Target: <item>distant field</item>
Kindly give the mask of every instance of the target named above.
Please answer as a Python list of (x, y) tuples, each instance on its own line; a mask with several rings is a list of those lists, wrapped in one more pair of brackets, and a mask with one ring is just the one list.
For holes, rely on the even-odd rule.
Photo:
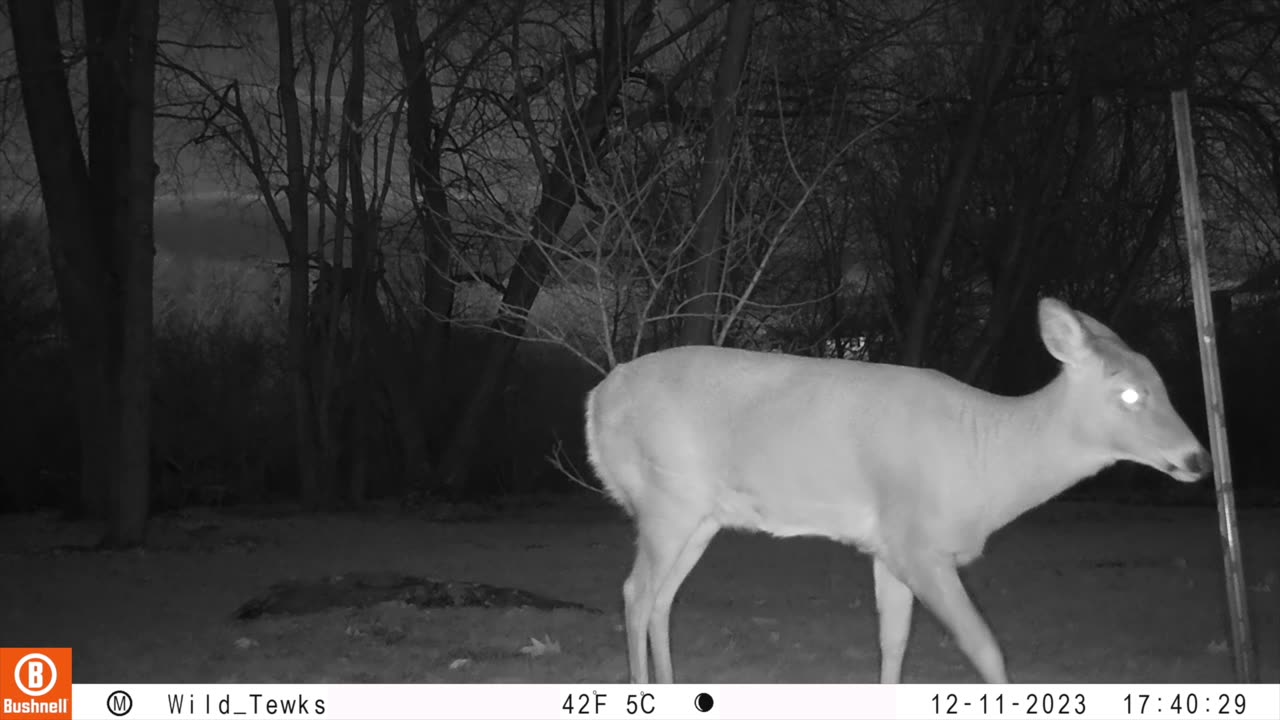
[(156, 200), (155, 217), (155, 234), (157, 247), (180, 257), (196, 257), (225, 260), (242, 259), (283, 260), (285, 256), (282, 243), (265, 207), (256, 197), (231, 196), (220, 193), (191, 198), (161, 198)]
[[(516, 511), (491, 522), (443, 523), (386, 511), (325, 516), (198, 513), (156, 520), (151, 549), (119, 553), (65, 552), (56, 546), (89, 542), (92, 532), (39, 515), (7, 516), (0, 532), (0, 576), (22, 580), (0, 585), (0, 636), (10, 645), (74, 646), (78, 682), (618, 682), (627, 678), (619, 589), (632, 559), (632, 530), (616, 511), (590, 498)], [(1232, 678), (1217, 527), (1213, 508), (1162, 508), (1056, 503), (1031, 514), (992, 539), (987, 556), (966, 574), (967, 583), (1006, 651), (1011, 675), (1016, 682), (1224, 682)], [(718, 537), (677, 598), (672, 633), (677, 679), (689, 682), (876, 682), (876, 626), (869, 563), (847, 547), (812, 539), (783, 540), (726, 533)], [(244, 622), (229, 618), (236, 606), (278, 580), (338, 574), (355, 570), (396, 571), (520, 587), (604, 610), (600, 615), (568, 610), (422, 610), (395, 604)], [(1242, 510), (1243, 545), (1263, 681), (1280, 682), (1280, 510)], [(978, 677), (930, 615), (919, 610), (905, 668), (907, 682), (973, 682)], [(531, 638), (556, 645), (558, 652), (530, 655)]]

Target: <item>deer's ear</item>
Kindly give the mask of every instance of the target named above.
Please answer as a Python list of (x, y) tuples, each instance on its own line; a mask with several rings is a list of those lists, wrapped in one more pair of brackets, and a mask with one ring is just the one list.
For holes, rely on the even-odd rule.
[(1094, 318), (1084, 313), (1077, 310), (1072, 310), (1072, 312), (1090, 334), (1096, 338), (1111, 340), (1121, 344), (1125, 345), (1123, 341), (1113, 330)]
[(1041, 336), (1046, 349), (1059, 361), (1069, 366), (1080, 366), (1085, 364), (1095, 356), (1092, 344), (1092, 335), (1075, 312), (1063, 302), (1050, 298), (1044, 298), (1039, 301), (1038, 313)]

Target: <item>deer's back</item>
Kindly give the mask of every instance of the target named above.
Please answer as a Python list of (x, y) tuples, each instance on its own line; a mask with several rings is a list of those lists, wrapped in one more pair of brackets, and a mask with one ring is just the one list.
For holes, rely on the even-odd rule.
[(954, 475), (956, 444), (964, 441), (968, 405), (981, 399), (981, 393), (937, 372), (893, 365), (805, 358), (711, 347), (683, 347), (651, 354), (618, 367), (592, 394), (594, 453), (607, 486), (625, 505), (672, 500), (691, 510), (704, 508), (726, 526), (758, 529), (783, 536), (817, 534), (844, 540), (872, 549), (881, 544), (881, 513), (940, 500), (932, 485)]

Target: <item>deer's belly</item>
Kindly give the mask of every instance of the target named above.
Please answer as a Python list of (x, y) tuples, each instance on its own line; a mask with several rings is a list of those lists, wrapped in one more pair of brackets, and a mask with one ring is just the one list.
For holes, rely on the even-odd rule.
[(854, 545), (867, 552), (872, 552), (879, 546), (877, 517), (870, 502), (833, 501), (818, 495), (806, 495), (798, 489), (793, 492), (768, 492), (750, 491), (739, 488), (729, 488), (720, 494), (716, 509), (716, 519), (724, 527), (763, 532), (779, 537), (818, 536)]

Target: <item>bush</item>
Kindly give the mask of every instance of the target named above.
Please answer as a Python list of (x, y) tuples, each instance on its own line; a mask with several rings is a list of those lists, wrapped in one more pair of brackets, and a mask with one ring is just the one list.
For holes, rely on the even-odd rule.
[(0, 439), (0, 511), (42, 506), (60, 506), (74, 497), (78, 458), (78, 446), (73, 406), (57, 313), (56, 297), (45, 239), (32, 219), (19, 213), (0, 218)]
[(272, 272), (250, 263), (206, 260), (181, 261), (165, 254), (157, 258), (155, 364), (153, 391), (153, 472), (160, 509), (195, 504), (263, 500), (288, 492), (287, 469), (292, 466), (291, 412), (285, 370), (284, 328), (274, 300)]

